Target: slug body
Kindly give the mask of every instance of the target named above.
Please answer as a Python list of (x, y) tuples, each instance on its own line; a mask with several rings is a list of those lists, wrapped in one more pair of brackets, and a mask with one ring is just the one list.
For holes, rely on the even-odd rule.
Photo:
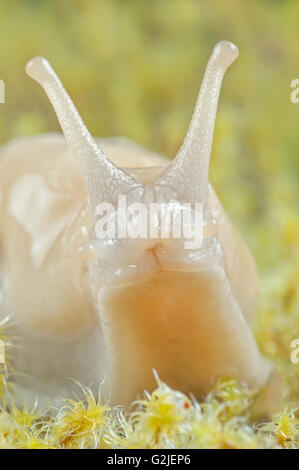
[[(20, 139), (6, 145), (1, 149), (1, 232), (2, 314), (11, 316), (15, 335), (21, 343), (20, 347), (12, 351), (17, 381), (30, 394), (57, 399), (69, 396), (74, 385), (70, 377), (88, 386), (97, 387), (103, 379), (105, 394), (115, 404), (129, 404), (146, 389), (151, 390), (155, 384), (152, 369), (170, 386), (200, 398), (209, 391), (216, 379), (223, 376), (235, 377), (256, 391), (263, 388), (271, 376), (272, 366), (260, 353), (250, 328), (250, 324), (256, 307), (257, 277), (254, 260), (227, 216), (208, 180), (209, 163), (218, 98), (223, 75), (238, 54), (236, 46), (224, 40), (215, 46), (207, 67), (187, 137), (173, 162), (124, 139), (93, 140), (58, 78), (44, 58), (34, 58), (27, 64), (27, 73), (43, 86), (56, 112), (67, 142), (60, 135), (50, 134), (29, 139)], [(98, 204), (104, 202), (116, 207), (114, 216), (123, 214), (118, 204), (120, 195), (125, 196), (128, 204), (139, 202), (147, 208), (153, 203), (160, 205), (171, 202), (177, 209), (186, 203), (201, 203), (203, 210), (203, 241), (199, 247), (186, 249), (184, 237), (107, 238), (101, 240), (96, 233)]]

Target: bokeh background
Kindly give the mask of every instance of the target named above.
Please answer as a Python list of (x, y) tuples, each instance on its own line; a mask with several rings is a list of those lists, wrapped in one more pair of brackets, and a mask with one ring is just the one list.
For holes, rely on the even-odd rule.
[(240, 57), (225, 76), (218, 112), (212, 156), (210, 178), (227, 211), (241, 231), (255, 254), (260, 272), (261, 288), (260, 312), (255, 325), (257, 337), (263, 350), (278, 362), (294, 400), (299, 397), (299, 366), (290, 363), (290, 340), (299, 337), (299, 271), (298, 267), (299, 213), (299, 144), (298, 140), (299, 104), (290, 103), (291, 81), (299, 76), (299, 3), (295, 0), (221, 0), (22, 0), (0, 0), (0, 77), (6, 83), (6, 103), (0, 105), (0, 143), (19, 136), (59, 130), (58, 122), (46, 96), (39, 86), (24, 74), (25, 63), (33, 56), (43, 55), (52, 63), (93, 134), (99, 136), (124, 135), (149, 148), (173, 158), (186, 133), (209, 54), (218, 40), (229, 39), (240, 48)]

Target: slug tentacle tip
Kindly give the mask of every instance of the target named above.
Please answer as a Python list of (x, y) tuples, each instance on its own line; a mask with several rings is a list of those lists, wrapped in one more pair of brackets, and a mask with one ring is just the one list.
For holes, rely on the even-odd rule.
[(41, 84), (44, 82), (48, 75), (49, 71), (51, 71), (51, 67), (49, 63), (45, 58), (41, 56), (37, 56), (28, 61), (26, 65), (25, 70), (28, 76), (29, 76)]
[(223, 40), (218, 42), (215, 46), (213, 51), (212, 56), (214, 56), (216, 60), (218, 59), (220, 64), (226, 69), (227, 68), (236, 60), (239, 54), (239, 50), (237, 46), (233, 43), (229, 41)]

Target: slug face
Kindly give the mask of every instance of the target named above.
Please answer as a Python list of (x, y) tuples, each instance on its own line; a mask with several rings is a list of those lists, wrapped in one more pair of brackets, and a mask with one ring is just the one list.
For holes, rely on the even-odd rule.
[[(80, 250), (91, 262), (93, 274), (97, 276), (97, 283), (103, 285), (136, 279), (140, 281), (141, 277), (151, 275), (162, 270), (175, 270), (190, 271), (195, 270), (209, 252), (217, 257), (217, 264), (220, 253), (216, 237), (217, 222), (209, 203), (208, 170), (216, 111), (221, 83), (225, 71), (238, 55), (238, 49), (231, 43), (222, 41), (215, 47), (207, 67), (200, 94), (186, 138), (173, 163), (158, 175), (152, 168), (140, 170), (137, 174), (117, 167), (103, 154), (90, 135), (58, 78), (47, 61), (42, 58), (35, 58), (28, 63), (26, 72), (44, 87), (55, 109), (66, 138), (78, 159), (88, 192), (93, 218), (93, 229), (90, 243)], [(179, 217), (182, 224), (189, 221), (189, 227), (183, 227), (175, 234), (175, 225)], [(100, 230), (103, 236), (98, 236)]]
[[(55, 109), (66, 139), (78, 160), (88, 193), (93, 221), (89, 243), (81, 247), (81, 254), (88, 262), (90, 288), (93, 293), (101, 320), (106, 348), (106, 377), (109, 392), (116, 403), (129, 403), (145, 388), (152, 389), (154, 385), (152, 369), (156, 369), (161, 378), (173, 387), (199, 395), (207, 392), (218, 376), (233, 376), (257, 390), (266, 383), (271, 371), (271, 365), (261, 357), (249, 326), (250, 320), (255, 308), (257, 279), (254, 261), (229, 220), (208, 181), (208, 173), (215, 118), (222, 79), (226, 70), (238, 55), (238, 49), (231, 43), (222, 41), (214, 48), (206, 69), (199, 96), (186, 138), (174, 161), (168, 167), (124, 170), (113, 164), (99, 148), (89, 133), (58, 78), (47, 61), (42, 58), (32, 59), (27, 66), (27, 73), (42, 85)], [(189, 231), (178, 234), (174, 214), (180, 214), (180, 220), (189, 220)], [(153, 205), (159, 215), (155, 215)], [(155, 237), (150, 231), (155, 229)]]

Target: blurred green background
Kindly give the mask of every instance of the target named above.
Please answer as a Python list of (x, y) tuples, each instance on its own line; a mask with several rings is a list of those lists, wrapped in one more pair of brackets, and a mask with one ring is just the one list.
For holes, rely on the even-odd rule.
[(287, 256), (293, 257), (297, 246), (298, 226), (299, 177), (298, 140), (299, 106), (290, 102), (290, 81), (299, 76), (299, 1), (233, 0), (71, 0), (0, 0), (0, 77), (6, 83), (6, 103), (0, 106), (0, 143), (15, 137), (60, 129), (55, 115), (44, 93), (39, 86), (25, 75), (24, 68), (27, 61), (35, 55), (43, 55), (52, 63), (93, 134), (99, 136), (123, 135), (172, 158), (180, 145), (188, 126), (209, 54), (218, 40), (227, 39), (236, 43), (240, 50), (240, 57), (225, 76), (217, 119), (211, 167), (211, 181), (232, 218), (243, 232), (257, 255), (260, 267), (271, 267)]

